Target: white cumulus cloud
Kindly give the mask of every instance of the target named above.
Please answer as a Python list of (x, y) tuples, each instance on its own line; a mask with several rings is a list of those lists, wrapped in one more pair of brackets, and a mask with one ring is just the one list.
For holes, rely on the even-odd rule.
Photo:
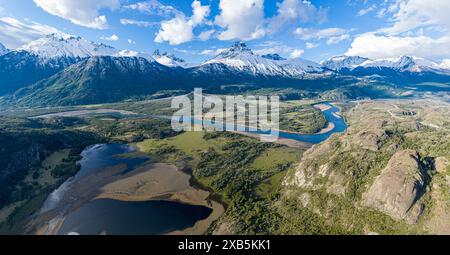
[(438, 27), (448, 31), (450, 27), (450, 1), (446, 0), (435, 0), (431, 1), (425, 0), (398, 0), (389, 7), (389, 12), (394, 14), (390, 18), (393, 22), (392, 26), (380, 30), (380, 32), (384, 32), (390, 34), (397, 34), (409, 31), (419, 27)]
[(77, 25), (83, 26), (96, 29), (103, 29), (107, 27), (107, 19), (105, 15), (101, 15), (99, 12), (101, 9), (108, 8), (113, 10), (118, 8), (120, 4), (119, 0), (47, 0), (33, 0), (37, 5), (45, 11), (51, 14), (68, 20)]
[(395, 57), (403, 55), (408, 55), (417, 56), (430, 59), (440, 59), (450, 57), (450, 36), (444, 36), (437, 39), (425, 36), (410, 37), (406, 36), (388, 36), (372, 34), (365, 34), (356, 37), (346, 55), (361, 56), (371, 58), (380, 58)]
[(120, 38), (115, 34), (114, 34), (110, 36), (104, 36), (100, 37), (101, 40), (114, 41), (118, 41)]
[(165, 41), (172, 45), (177, 45), (188, 42), (194, 39), (193, 28), (203, 23), (210, 13), (210, 7), (201, 5), (200, 1), (196, 0), (192, 2), (193, 15), (188, 18), (183, 14), (179, 14), (174, 18), (170, 20), (163, 21), (161, 24), (161, 28), (156, 35), (155, 42), (161, 43)]
[(219, 6), (220, 10), (220, 14), (215, 19), (215, 24), (216, 24), (225, 30), (219, 34), (218, 39), (223, 40), (241, 39), (242, 40), (250, 40), (259, 38), (265, 35), (264, 21), (264, 0), (242, 0), (238, 1), (234, 0), (220, 0)]
[(178, 45), (187, 42), (191, 41), (194, 37), (192, 24), (186, 21), (185, 16), (179, 16), (167, 21), (162, 22), (161, 27), (155, 38), (155, 42), (161, 43), (165, 41), (169, 42), (169, 44), (174, 45)]
[(379, 12), (379, 17), (385, 17), (388, 21), (388, 25), (372, 32), (356, 36), (347, 52), (348, 55), (357, 55), (374, 58), (396, 57), (402, 55), (412, 55), (437, 61), (441, 61), (450, 58), (450, 1), (446, 0), (436, 0), (432, 1), (422, 0), (396, 0), (383, 7)]
[(211, 30), (209, 30), (201, 32), (198, 37), (199, 37), (200, 40), (205, 41), (209, 40), (211, 37), (215, 32), (215, 30), (213, 29)]
[(331, 28), (319, 29), (303, 28), (299, 27), (293, 32), (303, 40), (318, 40), (327, 39), (326, 43), (329, 45), (336, 44), (342, 42), (342, 41), (350, 39), (350, 37), (349, 30), (344, 29), (340, 28)]

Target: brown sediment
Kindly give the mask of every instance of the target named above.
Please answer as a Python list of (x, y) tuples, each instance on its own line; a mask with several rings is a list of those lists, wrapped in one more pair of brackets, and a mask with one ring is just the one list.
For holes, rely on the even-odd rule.
[(133, 171), (123, 175), (119, 174), (127, 167), (121, 166), (111, 167), (85, 177), (77, 181), (66, 193), (60, 204), (65, 205), (50, 211), (39, 215), (30, 223), (37, 228), (36, 234), (47, 235), (56, 235), (63, 223), (64, 218), (59, 215), (64, 210), (68, 210), (63, 214), (65, 216), (76, 210), (85, 204), (95, 199), (106, 198), (124, 201), (139, 201), (162, 200), (173, 201), (193, 205), (203, 206), (213, 209), (212, 213), (206, 219), (199, 221), (192, 227), (188, 229), (174, 232), (169, 234), (199, 235), (204, 234), (212, 223), (217, 220), (224, 213), (225, 209), (220, 203), (210, 199), (210, 192), (190, 186), (190, 176), (182, 171), (177, 167), (171, 164), (155, 163), (149, 163)]
[(213, 209), (212, 213), (205, 219), (197, 222), (193, 227), (183, 230), (170, 233), (169, 234), (195, 235), (204, 234), (210, 225), (220, 217), (224, 212), (224, 207), (219, 203), (209, 199), (210, 193), (207, 191), (195, 188), (190, 185), (190, 176), (180, 171), (176, 166), (172, 165), (157, 163), (159, 164), (153, 164), (150, 170), (137, 173), (127, 178), (123, 178), (107, 185), (102, 188), (102, 192), (95, 198), (107, 198), (124, 201), (138, 201), (165, 200), (174, 201), (192, 205), (204, 206)]
[(322, 111), (326, 111), (332, 108), (332, 107), (326, 104), (317, 104), (313, 106), (315, 107), (315, 108), (320, 110)]
[[(312, 147), (312, 144), (291, 139), (279, 138), (273, 143), (284, 145), (285, 145), (292, 148), (304, 148), (306, 149)], [(260, 134), (244, 132), (233, 131), (233, 133), (241, 134), (242, 135), (257, 139), (258, 139), (262, 138)]]
[(316, 133), (317, 134), (323, 134), (327, 133), (331, 131), (335, 128), (335, 124), (331, 122), (328, 122), (328, 123), (327, 127), (322, 129), (320, 132)]
[[(289, 147), (296, 148), (308, 148), (312, 147), (313, 144), (305, 142), (303, 142), (291, 139), (282, 138), (278, 138), (274, 143), (285, 145)], [(331, 131), (335, 128), (335, 124), (331, 122), (328, 122), (328, 126), (322, 129), (318, 132), (313, 134), (309, 134), (292, 131), (282, 130), (275, 130), (275, 131), (293, 134), (304, 135), (314, 135), (323, 134), (327, 133)], [(239, 131), (234, 131), (234, 133), (236, 133), (250, 137), (257, 139), (260, 139), (261, 135), (256, 133), (243, 132)]]

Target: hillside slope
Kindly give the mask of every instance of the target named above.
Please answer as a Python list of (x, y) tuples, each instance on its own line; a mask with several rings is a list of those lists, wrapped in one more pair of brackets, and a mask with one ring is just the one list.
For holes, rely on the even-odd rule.
[(176, 72), (155, 62), (151, 62), (144, 58), (120, 57), (113, 57), (106, 56), (102, 57), (93, 57), (82, 61), (70, 67), (51, 77), (26, 88), (19, 90), (8, 99), (15, 102), (16, 105), (38, 105), (42, 106), (51, 105), (76, 105), (115, 102), (135, 97), (144, 97), (159, 90), (168, 89), (172, 87), (178, 87), (176, 80)]
[[(450, 209), (449, 197), (450, 167), (450, 139), (448, 125), (450, 104), (429, 100), (417, 100), (413, 103), (409, 101), (376, 101), (360, 102), (344, 115), (349, 123), (348, 132), (342, 135), (336, 135), (325, 143), (315, 146), (305, 153), (302, 160), (296, 169), (289, 174), (285, 181), (283, 200), (288, 204), (297, 203), (300, 210), (307, 210), (329, 224), (328, 232), (337, 227), (341, 227), (353, 233), (365, 234), (426, 233), (449, 234), (450, 221), (446, 219)], [(279, 210), (284, 211), (285, 207), (280, 205)]]

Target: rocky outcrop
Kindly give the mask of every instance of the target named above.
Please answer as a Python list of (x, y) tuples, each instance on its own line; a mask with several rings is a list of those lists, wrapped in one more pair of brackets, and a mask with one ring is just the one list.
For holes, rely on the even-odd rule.
[(358, 133), (353, 137), (353, 144), (356, 144), (360, 146), (364, 149), (370, 150), (373, 151), (378, 151), (383, 144), (383, 143), (387, 138), (387, 136), (384, 130), (380, 129), (374, 129), (372, 130), (365, 131), (367, 130), (365, 130)]
[(415, 151), (409, 150), (404, 150), (396, 153), (390, 160), (387, 166), (375, 180), (373, 184), (363, 196), (362, 205), (373, 208), (385, 213), (395, 219), (404, 220), (411, 224), (417, 221), (423, 210), (423, 205), (420, 201), (421, 196), (424, 194), (426, 186), (426, 178), (421, 167), (419, 157)]
[(338, 173), (334, 172), (332, 172), (329, 177), (327, 185), (327, 192), (330, 193), (337, 195), (344, 195), (346, 191), (346, 182), (345, 177)]

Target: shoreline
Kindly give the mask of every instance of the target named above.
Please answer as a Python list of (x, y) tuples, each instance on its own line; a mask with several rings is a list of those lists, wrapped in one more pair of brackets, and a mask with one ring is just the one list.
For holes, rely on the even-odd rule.
[[(278, 139), (278, 140), (272, 143), (274, 143), (284, 145), (293, 148), (298, 148), (307, 149), (312, 147), (314, 145), (306, 142), (304, 142), (298, 141), (293, 139), (279, 138)], [(234, 133), (246, 136), (252, 138), (257, 139), (261, 139), (260, 134), (251, 133), (245, 132), (236, 131), (232, 131), (232, 133)]]
[[(110, 167), (96, 173), (86, 176), (78, 181), (69, 189), (57, 208), (51, 211), (40, 214), (33, 218), (28, 225), (35, 228), (35, 234), (40, 235), (57, 235), (67, 216), (68, 215), (86, 204), (97, 199), (107, 198), (122, 201), (134, 202), (162, 200), (182, 203), (191, 205), (202, 206), (212, 209), (211, 213), (206, 219), (196, 222), (192, 227), (167, 233), (167, 235), (200, 235), (206, 233), (209, 228), (225, 211), (225, 207), (219, 202), (215, 201), (210, 198), (212, 194), (208, 191), (191, 186), (190, 182), (191, 176), (183, 172), (181, 168), (171, 164), (149, 162), (124, 175), (117, 175), (123, 170), (125, 166), (121, 165)], [(68, 205), (67, 208), (60, 205)]]
[[(225, 212), (225, 207), (218, 201), (211, 199), (212, 192), (195, 187), (190, 183), (191, 175), (187, 174), (180, 168), (170, 164), (155, 163), (156, 168), (154, 167), (148, 170), (109, 184), (102, 188), (102, 193), (93, 199), (107, 198), (122, 201), (132, 202), (151, 201), (159, 200), (160, 201), (169, 201), (192, 205), (208, 207), (212, 210), (211, 214), (205, 219), (196, 222), (194, 226), (183, 230), (178, 230), (170, 232), (165, 235), (203, 235), (213, 223), (218, 220), (221, 215)], [(157, 166), (163, 166), (161, 169)]]

